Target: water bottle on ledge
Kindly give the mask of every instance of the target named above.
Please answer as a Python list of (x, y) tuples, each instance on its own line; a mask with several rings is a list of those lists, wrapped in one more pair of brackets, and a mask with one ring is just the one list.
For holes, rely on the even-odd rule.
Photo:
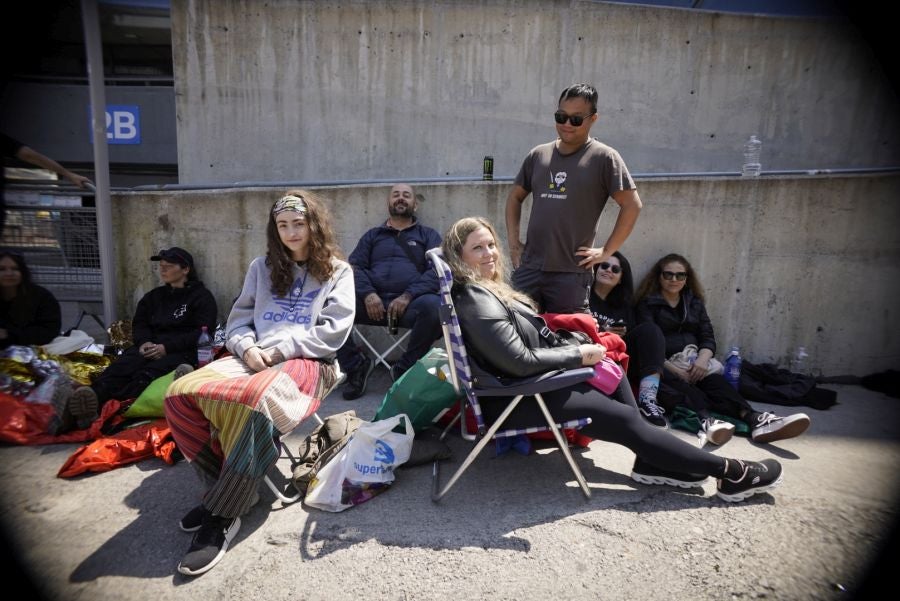
[(724, 363), (724, 376), (729, 383), (735, 390), (739, 390), (742, 361), (738, 346), (732, 346)]
[(744, 162), (742, 172), (742, 177), (755, 177), (760, 175), (761, 169), (760, 158), (761, 142), (755, 135), (751, 135), (744, 145)]
[(808, 358), (809, 356), (804, 346), (798, 346), (797, 349), (790, 362), (790, 372), (808, 376)]

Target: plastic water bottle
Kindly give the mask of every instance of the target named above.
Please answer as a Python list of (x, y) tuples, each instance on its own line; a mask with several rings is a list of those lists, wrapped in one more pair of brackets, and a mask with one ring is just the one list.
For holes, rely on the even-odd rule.
[(790, 372), (805, 375), (808, 373), (808, 358), (809, 356), (804, 346), (798, 346), (796, 351), (790, 362)]
[(201, 331), (197, 345), (197, 349), (198, 367), (202, 367), (212, 361), (213, 355), (212, 342), (207, 330), (207, 326), (203, 325)]
[(739, 389), (742, 360), (738, 346), (732, 346), (726, 359), (724, 365), (724, 376), (729, 383), (737, 390)]
[(751, 135), (744, 145), (744, 162), (742, 172), (742, 177), (755, 177), (760, 175), (761, 169), (760, 158), (761, 142), (755, 135)]

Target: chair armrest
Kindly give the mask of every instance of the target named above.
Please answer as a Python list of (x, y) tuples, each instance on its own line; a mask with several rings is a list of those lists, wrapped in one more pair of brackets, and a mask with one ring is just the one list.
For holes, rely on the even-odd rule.
[(591, 366), (568, 370), (557, 370), (536, 376), (526, 378), (508, 379), (501, 380), (491, 376), (486, 377), (479, 375), (476, 380), (473, 390), (478, 397), (527, 395), (542, 393), (567, 387), (590, 379), (594, 374), (594, 370)]

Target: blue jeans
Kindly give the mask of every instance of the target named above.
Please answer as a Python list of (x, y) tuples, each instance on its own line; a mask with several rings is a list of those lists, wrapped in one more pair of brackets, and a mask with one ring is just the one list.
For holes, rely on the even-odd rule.
[[(424, 294), (412, 300), (399, 320), (399, 327), (411, 329), (406, 350), (396, 363), (398, 369), (405, 371), (427, 353), (434, 341), (442, 336), (442, 332), (439, 314), (440, 297), (436, 294)], [(360, 367), (364, 360), (363, 352), (352, 340), (352, 335), (348, 340), (337, 352), (337, 358), (343, 371), (350, 372)], [(369, 318), (363, 299), (357, 298), (357, 302), (355, 324), (387, 326), (387, 316), (377, 322)]]

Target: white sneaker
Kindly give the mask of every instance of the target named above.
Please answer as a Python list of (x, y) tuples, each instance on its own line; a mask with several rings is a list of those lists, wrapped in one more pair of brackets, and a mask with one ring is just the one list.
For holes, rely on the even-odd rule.
[(810, 424), (810, 419), (804, 412), (781, 417), (769, 412), (764, 412), (758, 416), (756, 424), (751, 424), (751, 437), (754, 442), (766, 443), (798, 436), (807, 430)]
[(735, 429), (735, 425), (729, 422), (724, 421), (711, 418), (705, 418), (701, 424), (701, 428), (706, 436), (706, 440), (711, 443), (717, 445), (722, 445), (728, 442), (733, 436)]

